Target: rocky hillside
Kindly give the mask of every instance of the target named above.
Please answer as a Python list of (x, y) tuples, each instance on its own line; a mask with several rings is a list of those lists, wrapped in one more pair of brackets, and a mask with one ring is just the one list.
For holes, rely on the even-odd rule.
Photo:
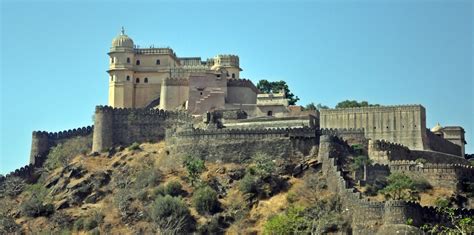
[[(80, 234), (136, 234), (151, 233), (174, 234), (192, 233), (207, 234), (287, 234), (291, 232), (321, 233), (338, 232), (349, 232), (351, 227), (350, 216), (346, 214), (339, 197), (327, 190), (328, 185), (316, 159), (317, 148), (308, 156), (291, 160), (276, 159), (263, 155), (253, 156), (252, 160), (241, 164), (202, 161), (191, 156), (184, 159), (173, 157), (166, 149), (165, 142), (137, 144), (113, 149), (106, 153), (90, 155), (90, 144), (87, 139), (77, 138), (59, 145), (51, 151), (43, 168), (38, 173), (38, 178), (29, 182), (12, 176), (0, 184), (0, 233), (22, 232), (27, 233), (49, 232)], [(428, 188), (419, 193), (421, 202), (426, 205), (438, 203), (441, 197), (449, 205), (454, 192), (440, 188)], [(374, 200), (384, 200), (383, 195), (372, 188), (369, 196)], [(366, 191), (368, 187), (360, 187), (360, 191)], [(353, 163), (355, 159), (348, 159), (348, 164)]]

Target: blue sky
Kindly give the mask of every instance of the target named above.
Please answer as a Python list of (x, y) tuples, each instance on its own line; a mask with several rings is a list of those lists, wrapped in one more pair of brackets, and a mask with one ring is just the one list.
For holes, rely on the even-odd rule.
[(113, 39), (119, 32), (120, 27), (124, 26), (128, 35), (141, 47), (156, 46), (171, 46), (179, 56), (200, 56), (205, 58), (220, 54), (238, 54), (243, 70), (241, 76), (256, 81), (260, 79), (285, 80), (295, 94), (301, 98), (300, 105), (312, 102), (333, 106), (342, 100), (353, 99), (388, 105), (401, 104), (421, 104), (427, 109), (427, 126), (432, 126), (439, 122), (443, 125), (462, 125), (467, 132), (467, 152), (474, 153), (473, 36), (473, 1), (421, 1), (391, 0), (365, 1), (238, 1), (225, 2), (221, 1), (163, 1), (25, 1), (1, 0), (1, 60), (0, 173), (5, 174), (28, 163), (32, 130), (58, 131), (91, 125), (95, 105), (107, 103), (108, 84), (106, 71), (108, 64), (107, 52)]

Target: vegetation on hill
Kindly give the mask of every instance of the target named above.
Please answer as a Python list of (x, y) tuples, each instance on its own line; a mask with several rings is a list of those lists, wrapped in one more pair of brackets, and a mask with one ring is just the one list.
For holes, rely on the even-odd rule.
[(278, 93), (282, 90), (284, 90), (286, 98), (289, 100), (289, 105), (295, 105), (299, 100), (298, 96), (295, 96), (290, 90), (288, 86), (285, 81), (282, 80), (278, 81), (270, 81), (263, 79), (258, 82), (256, 86), (259, 90), (265, 93), (270, 93), (270, 92), (274, 93)]
[[(119, 147), (98, 155), (84, 155), (91, 150), (89, 142), (73, 139), (55, 147), (51, 153), (45, 168), (39, 171), (42, 175), (33, 183), (17, 177), (9, 177), (0, 184), (0, 234), (10, 233), (97, 234), (190, 234), (311, 234), (342, 233), (351, 231), (351, 216), (343, 205), (344, 198), (328, 190), (330, 186), (320, 165), (308, 166), (297, 178), (292, 175), (292, 169), (302, 161), (299, 157), (282, 160), (263, 154), (256, 154), (247, 161), (240, 163), (209, 162), (193, 156), (181, 158), (168, 153), (163, 142), (154, 144), (136, 143), (129, 146)], [(457, 205), (458, 201), (448, 193), (440, 193), (419, 179), (400, 174), (392, 174), (384, 180), (376, 181), (376, 185), (366, 186), (366, 194), (372, 186), (371, 201), (384, 196), (395, 199), (419, 199), (426, 203), (426, 198), (435, 198), (431, 204), (447, 208)], [(422, 227), (425, 231), (446, 232), (472, 231), (473, 225), (472, 218), (452, 216), (451, 226), (433, 224)], [(361, 146), (353, 146), (354, 153), (341, 168), (349, 172), (346, 177), (350, 177), (352, 171), (360, 170), (371, 163)], [(462, 184), (466, 191), (472, 189), (472, 182), (467, 181)]]

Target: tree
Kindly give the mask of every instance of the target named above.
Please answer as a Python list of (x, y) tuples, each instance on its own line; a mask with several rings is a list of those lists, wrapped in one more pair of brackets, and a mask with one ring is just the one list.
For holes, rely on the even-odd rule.
[(308, 104), (304, 107), (303, 106), (303, 110), (314, 110), (329, 109), (329, 107), (325, 105), (323, 105), (320, 103), (319, 102), (316, 106), (314, 102), (312, 102)]
[(366, 101), (363, 101), (359, 102), (355, 100), (346, 100), (338, 103), (335, 108), (345, 108), (362, 107), (376, 107), (381, 106), (378, 104), (370, 104)]
[(356, 171), (364, 168), (365, 166), (370, 165), (374, 162), (366, 156), (364, 155), (360, 155), (356, 157), (355, 156), (353, 163), (351, 165), (351, 169), (354, 171)]
[(218, 197), (216, 191), (209, 187), (210, 186), (206, 186), (201, 188), (200, 188), (194, 193), (193, 198), (193, 203), (197, 211), (201, 214), (208, 214), (216, 212), (219, 208), (219, 204)]
[(443, 214), (448, 218), (449, 222), (449, 226), (441, 224), (426, 224), (421, 227), (421, 229), (430, 234), (460, 234), (465, 235), (470, 234), (474, 234), (474, 217), (465, 215), (457, 214), (454, 208), (450, 207), (438, 207), (437, 210), (439, 213)]
[(278, 93), (282, 90), (284, 90), (286, 98), (289, 100), (289, 105), (295, 105), (298, 100), (300, 100), (299, 97), (294, 95), (290, 90), (288, 86), (285, 81), (279, 80), (281, 81), (277, 81), (269, 82), (268, 80), (262, 79), (264, 80), (260, 80), (257, 84), (257, 88), (261, 91), (265, 93), (271, 93), (269, 92)]
[(179, 198), (168, 195), (164, 196), (159, 196), (155, 201), (149, 208), (149, 214), (150, 218), (154, 223), (160, 234), (185, 234), (192, 230), (194, 226), (194, 221), (190, 212), (188, 208), (184, 202)]
[(192, 185), (194, 186), (194, 183), (198, 180), (200, 175), (206, 168), (203, 160), (200, 159), (195, 157), (189, 156), (184, 160), (183, 165), (187, 170), (188, 171), (189, 179)]
[(379, 191), (387, 198), (395, 200), (417, 200), (419, 199), (418, 195), (418, 191), (416, 189), (416, 182), (408, 176), (402, 173), (393, 173), (387, 178), (388, 184), (383, 190)]

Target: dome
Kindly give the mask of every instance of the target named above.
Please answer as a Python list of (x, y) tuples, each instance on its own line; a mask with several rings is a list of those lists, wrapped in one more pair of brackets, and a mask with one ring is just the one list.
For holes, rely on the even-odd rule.
[(133, 40), (125, 34), (124, 28), (122, 26), (121, 34), (116, 37), (112, 40), (112, 47), (124, 47), (133, 48), (134, 46)]
[(434, 132), (438, 132), (442, 129), (444, 128), (438, 123), (437, 124), (437, 125), (432, 128), (431, 127), (431, 132), (436, 133)]

